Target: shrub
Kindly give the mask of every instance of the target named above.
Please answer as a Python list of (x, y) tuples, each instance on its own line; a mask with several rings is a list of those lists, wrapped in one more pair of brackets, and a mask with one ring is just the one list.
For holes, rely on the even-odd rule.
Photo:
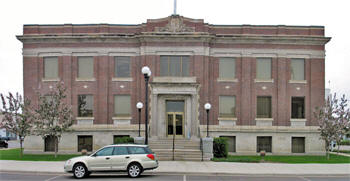
[(228, 154), (228, 140), (229, 139), (220, 137), (218, 138), (214, 138), (213, 145), (213, 151), (214, 157), (219, 158), (225, 157), (226, 158)]
[(129, 137), (126, 136), (122, 137), (115, 137), (114, 140), (114, 144), (118, 144), (129, 143), (134, 143), (134, 138), (133, 137)]
[(350, 145), (350, 140), (342, 140), (340, 143), (340, 145)]

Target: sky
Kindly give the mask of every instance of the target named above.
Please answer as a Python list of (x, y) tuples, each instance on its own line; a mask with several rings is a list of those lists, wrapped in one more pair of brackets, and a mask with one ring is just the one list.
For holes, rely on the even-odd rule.
[[(331, 88), (332, 93), (345, 94), (350, 99), (350, 38), (349, 34), (350, 26), (350, 13), (349, 9), (350, 5), (346, 0), (295, 0), (291, 1), (275, 0), (177, 0), (177, 14), (185, 17), (197, 19), (204, 19), (204, 23), (215, 24), (229, 24), (238, 25), (242, 24), (263, 25), (316, 25), (325, 26), (325, 33), (327, 37), (332, 37), (331, 41), (326, 45), (326, 88)], [(62, 24), (66, 23), (79, 24), (91, 23), (92, 24), (106, 23), (113, 24), (139, 24), (144, 23), (149, 19), (154, 19), (166, 17), (173, 13), (174, 0), (97, 0), (95, 1), (84, 0), (0, 0), (0, 93), (15, 92), (23, 93), (22, 43), (14, 36), (23, 34), (23, 24)]]

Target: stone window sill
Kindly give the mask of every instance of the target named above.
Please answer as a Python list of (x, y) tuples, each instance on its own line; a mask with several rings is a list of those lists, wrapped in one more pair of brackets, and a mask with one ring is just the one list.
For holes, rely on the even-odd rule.
[(115, 116), (117, 117), (112, 117), (113, 120), (131, 120), (131, 117), (121, 117)]
[(44, 78), (43, 77), (42, 82), (55, 82), (60, 81), (60, 78)]
[(272, 118), (255, 118), (256, 121), (274, 121), (274, 119)]
[(153, 80), (154, 83), (196, 83), (196, 77), (154, 77)]
[(254, 82), (259, 83), (274, 83), (274, 79), (254, 79)]
[(234, 78), (218, 78), (217, 81), (220, 82), (238, 82), (238, 79)]
[(237, 118), (235, 117), (219, 117), (218, 119), (219, 121), (223, 120), (224, 121), (237, 121)]
[(306, 119), (305, 118), (299, 119), (293, 118), (289, 120), (292, 122), (306, 122)]
[(94, 120), (94, 117), (76, 117), (77, 120)]
[(112, 81), (118, 81), (127, 82), (131, 82), (133, 79), (130, 77), (122, 77), (124, 78), (118, 77), (114, 77), (113, 76)]
[(307, 84), (307, 80), (289, 80), (289, 83), (294, 83), (303, 84)]
[(76, 81), (96, 81), (96, 79), (94, 78), (76, 78)]

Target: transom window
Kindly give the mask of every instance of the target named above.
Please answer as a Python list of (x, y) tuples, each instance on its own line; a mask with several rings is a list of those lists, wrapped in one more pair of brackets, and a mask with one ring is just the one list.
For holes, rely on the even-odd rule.
[(165, 76), (180, 77), (189, 76), (189, 65), (190, 61), (189, 60), (189, 56), (161, 56), (160, 59), (160, 76)]
[(272, 118), (272, 112), (271, 97), (269, 96), (258, 96), (257, 99), (257, 118)]
[(49, 79), (53, 79), (58, 78), (58, 57), (44, 57), (44, 78)]
[(119, 57), (115, 57), (114, 62), (115, 60), (115, 77), (130, 77), (130, 59), (132, 58), (125, 56), (117, 56)]
[(271, 58), (257, 58), (256, 63), (256, 79), (258, 79), (262, 80), (271, 79)]
[(235, 111), (236, 105), (235, 107), (236, 101), (235, 96), (219, 96), (219, 116), (222, 117), (236, 117)]
[(291, 80), (305, 80), (305, 71), (304, 73), (305, 60), (303, 59), (291, 59)]
[(78, 117), (93, 117), (93, 96), (91, 95), (78, 95)]
[(131, 108), (130, 99), (130, 95), (115, 95), (114, 98), (114, 110), (115, 116), (122, 117), (130, 116), (131, 114)]
[(221, 57), (223, 58), (219, 58), (219, 76), (220, 78), (233, 79), (235, 78), (235, 67), (236, 62), (235, 58), (229, 57)]
[(94, 64), (93, 57), (78, 57), (78, 78), (94, 78)]

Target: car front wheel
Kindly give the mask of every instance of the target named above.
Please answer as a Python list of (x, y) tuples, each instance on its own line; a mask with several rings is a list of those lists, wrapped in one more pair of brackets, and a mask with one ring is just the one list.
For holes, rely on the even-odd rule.
[(140, 176), (140, 175), (142, 172), (142, 168), (139, 164), (135, 163), (131, 163), (133, 164), (129, 165), (128, 170), (127, 169), (129, 177), (135, 178), (139, 176)]
[(80, 164), (76, 164), (73, 169), (73, 174), (75, 178), (79, 179), (83, 178), (88, 175), (88, 171), (86, 167), (84, 166), (86, 165)]

